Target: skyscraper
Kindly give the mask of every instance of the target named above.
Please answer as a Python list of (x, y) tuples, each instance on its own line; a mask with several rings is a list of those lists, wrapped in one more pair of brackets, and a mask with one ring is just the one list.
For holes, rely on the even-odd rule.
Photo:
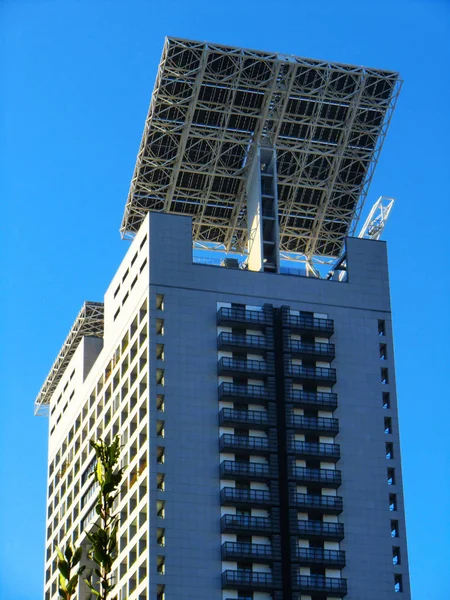
[(121, 435), (124, 478), (116, 508), (121, 514), (119, 553), (115, 564), (116, 596), (121, 600), (323, 600), (329, 598), (388, 600), (398, 592), (410, 598), (402, 487), (386, 245), (379, 238), (375, 219), (362, 239), (353, 236), (401, 84), (397, 73), (171, 38), (166, 41), (121, 228), (131, 244), (101, 303), (84, 304), (36, 400), (36, 412), (49, 411), (50, 425), (45, 600), (57, 598), (56, 545), (85, 544), (85, 532), (95, 525), (95, 485), (89, 475), (95, 462), (88, 440)]

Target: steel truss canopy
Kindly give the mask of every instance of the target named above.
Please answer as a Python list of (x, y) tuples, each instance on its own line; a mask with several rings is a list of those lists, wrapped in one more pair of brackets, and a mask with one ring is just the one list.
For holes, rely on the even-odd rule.
[(63, 376), (66, 369), (79, 344), (83, 337), (88, 336), (93, 336), (103, 338), (104, 332), (104, 307), (103, 303), (86, 301), (83, 305), (42, 387), (35, 401), (35, 415), (45, 414), (45, 409), (50, 403), (52, 395)]
[(203, 248), (243, 252), (247, 243), (246, 192), (247, 179), (258, 145), (276, 148), (280, 237), (280, 252), (300, 254), (307, 258), (315, 256), (337, 257), (342, 251), (345, 235), (352, 235), (356, 227), (401, 85), (398, 74), (394, 72), (180, 39), (166, 38), (121, 228), (123, 237), (133, 237), (149, 210), (193, 216), (193, 243)]

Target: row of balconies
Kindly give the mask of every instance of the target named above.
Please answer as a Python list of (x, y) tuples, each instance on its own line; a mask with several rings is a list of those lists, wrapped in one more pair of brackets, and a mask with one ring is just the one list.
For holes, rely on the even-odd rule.
[[(276, 445), (273, 438), (265, 438), (253, 436), (244, 436), (233, 434), (223, 434), (220, 439), (220, 448), (221, 452), (228, 452), (243, 455), (247, 455), (264, 456), (276, 452)], [(340, 456), (340, 447), (338, 444), (310, 442), (290, 440), (287, 447), (287, 452), (300, 458), (323, 460), (330, 462), (335, 462), (339, 460)], [(246, 463), (238, 463), (244, 465), (242, 473), (244, 473)], [(248, 463), (251, 465), (256, 463)]]
[[(264, 403), (268, 401), (275, 401), (276, 397), (276, 392), (274, 383), (271, 377), (265, 385), (241, 384), (237, 384), (230, 382), (222, 382), (219, 386), (219, 400), (229, 401), (242, 400), (258, 400)], [(286, 394), (286, 401), (307, 408), (326, 408), (333, 411), (337, 406), (337, 394), (318, 392), (306, 392), (302, 390), (294, 390), (289, 385)], [(336, 378), (336, 373), (334, 369), (318, 368), (311, 368), (294, 365), (292, 366), (304, 370), (308, 377), (314, 373), (316, 383), (325, 383), (331, 385), (331, 380)], [(322, 377), (326, 379), (319, 379)]]
[[(219, 414), (219, 424), (222, 426), (235, 426), (246, 425), (260, 429), (266, 429), (270, 427), (276, 427), (276, 415), (275, 411), (271, 406), (266, 410), (248, 410), (242, 409), (222, 408)], [(339, 424), (338, 419), (319, 417), (306, 417), (302, 415), (295, 415), (291, 410), (287, 412), (286, 423), (287, 427), (294, 429), (297, 433), (324, 434), (334, 436), (339, 432)]]
[[(264, 329), (273, 325), (273, 311), (271, 306), (267, 305), (260, 311), (246, 309), (238, 307), (222, 307), (218, 310), (217, 317), (217, 324), (220, 326), (227, 326), (235, 328), (252, 329)], [(282, 326), (291, 329), (291, 331), (301, 334), (317, 334), (323, 337), (331, 337), (334, 332), (334, 325), (333, 321), (329, 319), (317, 318), (307, 315), (292, 315), (287, 307), (282, 307)]]
[[(274, 347), (272, 331), (269, 335), (258, 335), (223, 332), (218, 335), (218, 349), (228, 351), (241, 351), (245, 350), (254, 351), (263, 351), (270, 354)], [(319, 360), (332, 361), (335, 357), (335, 347), (333, 344), (317, 343), (306, 343), (296, 340), (286, 339), (284, 343), (284, 349), (287, 353), (287, 358), (293, 356), (311, 360)], [(234, 373), (238, 374), (247, 373), (251, 374), (256, 373), (266, 373), (273, 370), (273, 363), (271, 359), (264, 361), (237, 359), (226, 357), (227, 361), (219, 361), (219, 374), (223, 374)]]
[[(240, 480), (245, 479), (256, 481), (266, 481), (272, 479), (277, 479), (278, 473), (276, 459), (270, 459), (268, 463), (246, 462), (242, 462), (230, 460), (224, 460), (220, 465), (220, 475), (222, 479)], [(297, 466), (291, 460), (288, 471), (289, 480), (305, 485), (316, 485), (320, 487), (338, 488), (342, 482), (341, 470), (313, 468)], [(316, 453), (312, 457), (330, 460), (329, 456)], [(259, 448), (248, 450), (251, 454), (262, 454), (261, 450)], [(234, 446), (228, 445), (221, 450), (226, 451), (235, 451)], [(322, 446), (322, 444), (311, 444), (309, 445)], [(259, 440), (265, 438), (253, 438)], [(332, 458), (336, 461), (336, 456)]]
[[(275, 569), (270, 573), (258, 572), (245, 569), (227, 570), (222, 573), (222, 587), (227, 588), (235, 589), (268, 590), (281, 589), (282, 583), (281, 573), (279, 568)], [(307, 575), (293, 574), (293, 589), (306, 594), (317, 593), (321, 593), (329, 595), (333, 597), (342, 598), (347, 594), (347, 579), (326, 577), (321, 575)]]

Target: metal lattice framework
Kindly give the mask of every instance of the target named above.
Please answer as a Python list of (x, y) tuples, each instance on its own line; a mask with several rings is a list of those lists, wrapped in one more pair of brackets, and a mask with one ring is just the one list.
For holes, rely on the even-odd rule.
[(104, 306), (102, 302), (86, 302), (83, 305), (55, 361), (52, 366), (48, 375), (35, 401), (35, 415), (39, 415), (46, 414), (46, 408), (50, 404), (50, 400), (52, 395), (63, 375), (82, 338), (86, 336), (93, 336), (103, 338), (104, 330)]
[(354, 233), (401, 86), (398, 74), (393, 72), (179, 39), (167, 38), (165, 44), (121, 227), (123, 237), (133, 237), (148, 211), (160, 211), (193, 216), (193, 244), (203, 248), (244, 252), (247, 243), (246, 192), (247, 178), (257, 145), (275, 147), (277, 156), (278, 202), (280, 229), (280, 249), (286, 258), (323, 256), (336, 257), (342, 250), (345, 236)]

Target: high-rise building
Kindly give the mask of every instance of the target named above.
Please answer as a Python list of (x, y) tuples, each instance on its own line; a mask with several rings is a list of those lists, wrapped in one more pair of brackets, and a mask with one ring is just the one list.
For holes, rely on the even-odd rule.
[(327, 599), (370, 600), (410, 598), (386, 246), (379, 238), (384, 212), (370, 219), (361, 237), (352, 237), (401, 84), (397, 73), (170, 38), (166, 42), (122, 225), (123, 236), (134, 238), (101, 303), (85, 302), (38, 396), (35, 410), (50, 414), (45, 600), (57, 599), (56, 545), (86, 545), (85, 532), (94, 526), (96, 486), (89, 476), (95, 462), (88, 440), (121, 435), (124, 476), (116, 509), (120, 512), (119, 553), (115, 563), (115, 596), (119, 600), (323, 600)]

